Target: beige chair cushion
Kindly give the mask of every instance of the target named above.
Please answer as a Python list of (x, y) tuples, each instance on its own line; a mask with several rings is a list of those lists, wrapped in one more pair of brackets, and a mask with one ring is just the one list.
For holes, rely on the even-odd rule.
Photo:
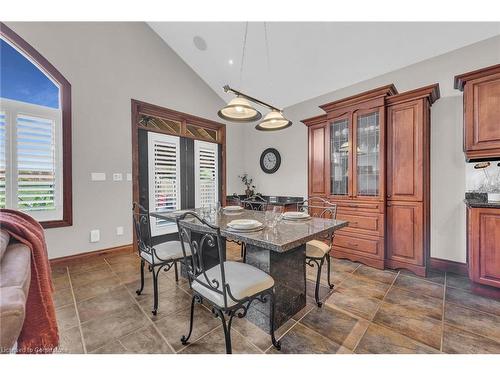
[(330, 250), (329, 246), (323, 242), (318, 240), (312, 240), (306, 243), (306, 256), (308, 257), (321, 258), (325, 256)]
[[(170, 241), (168, 242), (162, 243), (154, 246), (156, 252), (155, 263), (160, 263), (164, 261), (182, 259), (183, 255), (182, 247), (180, 241)], [(141, 252), (141, 257), (150, 263), (153, 263), (152, 259), (152, 255), (145, 252)], [(187, 242), (184, 242), (185, 246), (186, 253), (189, 257), (191, 255), (191, 251), (190, 246)]]
[(10, 240), (10, 236), (8, 232), (0, 229), (0, 261), (2, 260), (3, 256), (8, 245)]
[(19, 287), (6, 287), (0, 289), (0, 349), (3, 354), (13, 348), (16, 343), (24, 323), (26, 299), (27, 297)]
[(19, 243), (15, 243), (8, 246), (0, 265), (0, 283), (1, 293), (3, 292), (3, 288), (10, 287), (19, 287), (27, 297), (28, 293), (31, 275), (31, 251), (26, 245)]
[[(257, 294), (274, 286), (274, 281), (271, 276), (255, 267), (244, 263), (229, 261), (224, 262), (225, 278), (226, 284), (230, 284), (231, 294), (237, 299), (243, 299)], [(220, 307), (224, 307), (224, 302), (223, 295), (207, 288), (196, 281), (197, 280), (207, 284), (204, 274), (200, 274), (192, 284), (192, 288), (204, 297), (208, 299)], [(219, 282), (219, 290), (222, 292), (220, 264), (206, 271), (207, 278), (211, 281), (215, 279)], [(227, 307), (231, 307), (237, 303), (227, 296)]]

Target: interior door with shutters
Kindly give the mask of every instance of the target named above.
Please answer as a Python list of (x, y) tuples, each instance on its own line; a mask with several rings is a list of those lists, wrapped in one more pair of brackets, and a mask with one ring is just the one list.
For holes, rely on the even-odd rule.
[(214, 207), (219, 201), (219, 170), (218, 163), (219, 155), (217, 143), (213, 143), (196, 140), (194, 142), (194, 156), (195, 174), (194, 178), (195, 186), (195, 207)]
[[(180, 169), (180, 141), (179, 137), (152, 132), (148, 132), (148, 145), (149, 205), (150, 212), (161, 211), (174, 211), (181, 208)], [(176, 224), (165, 220), (151, 217), (151, 232), (152, 236), (157, 236), (165, 234), (178, 232)]]

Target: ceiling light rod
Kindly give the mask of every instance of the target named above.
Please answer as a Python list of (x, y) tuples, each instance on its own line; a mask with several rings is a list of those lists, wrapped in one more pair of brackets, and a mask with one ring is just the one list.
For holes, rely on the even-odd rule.
[(231, 92), (237, 95), (245, 98), (255, 103), (259, 104), (268, 108), (275, 111), (282, 112), (282, 110), (278, 108), (264, 102), (252, 97), (245, 94), (232, 88), (228, 85), (226, 85), (222, 87), (226, 93)]

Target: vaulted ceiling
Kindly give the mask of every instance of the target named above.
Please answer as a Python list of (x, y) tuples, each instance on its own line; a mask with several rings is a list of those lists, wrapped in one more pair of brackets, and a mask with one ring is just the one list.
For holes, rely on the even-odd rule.
[(429, 23), (370, 23), (275, 22), (267, 23), (267, 37), (269, 49), (269, 62), (266, 56), (265, 27), (263, 22), (249, 23), (244, 63), (241, 68), (245, 22), (224, 23), (208, 22), (149, 22), (150, 27), (216, 92), (227, 102), (231, 97), (223, 92), (222, 86), (226, 84), (280, 107), (286, 107), (320, 95), (433, 57), (500, 34), (500, 23), (453, 23), (449, 22)]

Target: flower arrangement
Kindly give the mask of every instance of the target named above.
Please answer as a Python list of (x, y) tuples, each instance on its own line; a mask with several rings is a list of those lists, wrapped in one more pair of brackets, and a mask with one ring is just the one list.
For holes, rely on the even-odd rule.
[(249, 177), (247, 173), (242, 174), (244, 175), (238, 176), (246, 187), (245, 194), (249, 197), (253, 196), (255, 193), (255, 185), (252, 184), (253, 180), (253, 178)]

